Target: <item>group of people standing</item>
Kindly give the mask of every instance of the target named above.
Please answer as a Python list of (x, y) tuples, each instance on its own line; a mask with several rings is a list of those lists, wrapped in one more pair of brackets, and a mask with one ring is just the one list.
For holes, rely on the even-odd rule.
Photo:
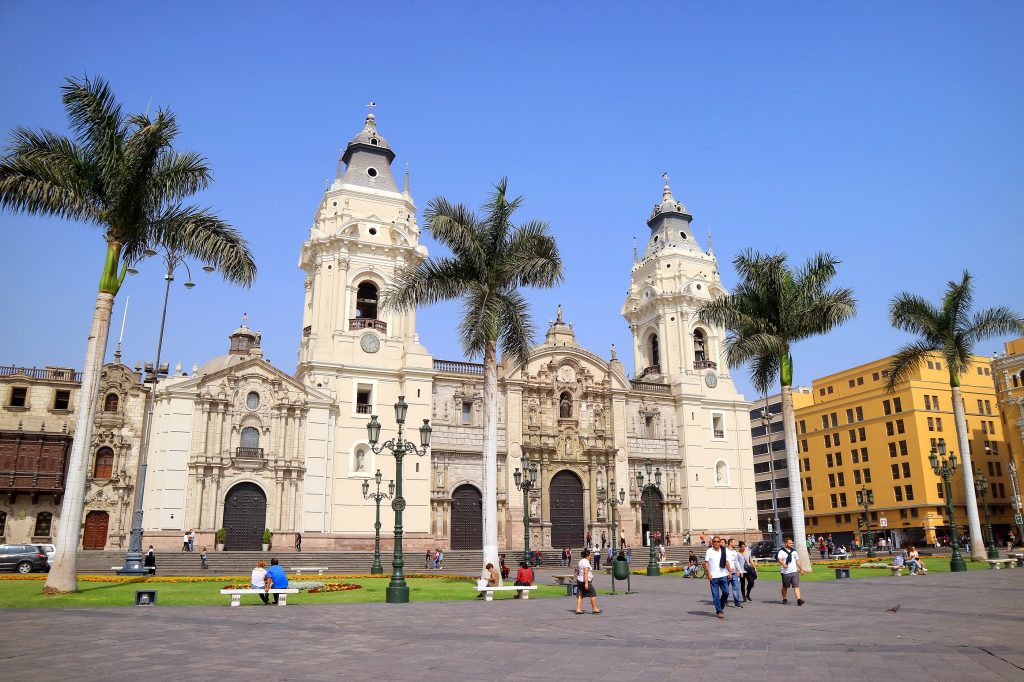
[(425, 569), (443, 570), (444, 553), (443, 549), (439, 549), (435, 548), (432, 552), (428, 549), (425, 553)]

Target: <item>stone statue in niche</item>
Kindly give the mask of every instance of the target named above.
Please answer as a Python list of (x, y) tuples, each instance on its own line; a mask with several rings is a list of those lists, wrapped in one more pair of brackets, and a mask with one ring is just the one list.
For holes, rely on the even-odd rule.
[(529, 427), (537, 427), (537, 410), (536, 405), (531, 404), (529, 408), (528, 415), (528, 423)]
[(675, 472), (669, 472), (668, 478), (669, 490), (670, 495), (676, 493), (676, 479)]
[(725, 465), (720, 462), (716, 467), (716, 483), (721, 484), (725, 484)]
[(598, 490), (605, 489), (604, 475), (604, 471), (603, 467), (598, 467), (596, 474), (596, 482)]
[(444, 487), (444, 474), (442, 470), (438, 469), (436, 477), (436, 486), (440, 489)]
[(539, 497), (530, 497), (530, 518), (539, 518)]
[(560, 401), (559, 406), (560, 418), (565, 419), (572, 417), (572, 404), (567, 395), (563, 395)]
[(605, 503), (603, 499), (599, 499), (597, 505), (598, 520), (605, 520)]
[(365, 451), (361, 450), (356, 451), (355, 464), (355, 471), (365, 471)]
[(566, 457), (571, 457), (573, 454), (573, 449), (572, 438), (570, 434), (565, 437), (565, 441), (564, 452)]
[(594, 420), (595, 430), (601, 431), (604, 430), (604, 414), (602, 408), (596, 408), (595, 413)]

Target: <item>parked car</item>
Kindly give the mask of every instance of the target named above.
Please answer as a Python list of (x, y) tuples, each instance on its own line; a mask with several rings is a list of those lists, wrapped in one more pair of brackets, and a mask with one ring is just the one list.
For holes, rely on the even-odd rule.
[(34, 545), (22, 544), (5, 544), (0, 546), (0, 570), (13, 570), (23, 574), (35, 571), (47, 571), (49, 566), (46, 553), (42, 547)]
[(41, 547), (47, 555), (47, 561), (50, 566), (52, 566), (54, 562), (55, 558), (55, 545), (51, 544), (44, 544), (35, 546)]
[(760, 559), (769, 559), (774, 557), (775, 551), (774, 541), (767, 540), (763, 540), (752, 543), (749, 548), (753, 558)]

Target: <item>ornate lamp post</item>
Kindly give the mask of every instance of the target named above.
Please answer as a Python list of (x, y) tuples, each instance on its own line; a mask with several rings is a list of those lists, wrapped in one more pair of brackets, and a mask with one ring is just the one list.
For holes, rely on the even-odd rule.
[(644, 473), (638, 470), (636, 474), (636, 482), (642, 499), (644, 492), (648, 494), (647, 506), (648, 516), (648, 524), (650, 535), (649, 546), (650, 550), (647, 571), (648, 576), (660, 576), (660, 568), (656, 559), (656, 550), (653, 538), (654, 523), (653, 510), (653, 498), (655, 491), (659, 490), (661, 483), (661, 476), (660, 467), (655, 470), (652, 482), (652, 462), (648, 459), (644, 463), (648, 483), (644, 485)]
[(988, 481), (980, 471), (977, 471), (975, 479), (975, 487), (978, 494), (983, 500), (985, 515), (986, 527), (988, 534), (988, 542), (987, 553), (988, 559), (999, 559), (999, 553), (995, 543), (994, 535), (990, 519), (990, 512), (987, 497)]
[(524, 561), (530, 566), (530, 522), (529, 499), (530, 491), (538, 487), (537, 479), (538, 475), (538, 467), (536, 463), (531, 463), (526, 453), (521, 456), (522, 471), (517, 467), (513, 475), (516, 487), (523, 492), (523, 502), (524, 508), (523, 512), (524, 530)]
[[(170, 289), (177, 267), (183, 264), (188, 274), (188, 278), (184, 285), (186, 289), (193, 289), (196, 285), (192, 280), (191, 273), (184, 255), (174, 250), (166, 250), (162, 256), (166, 269), (164, 276), (166, 282), (155, 363), (145, 362), (145, 383), (152, 382), (153, 387), (149, 397), (148, 410), (144, 424), (144, 435), (140, 450), (138, 469), (134, 498), (135, 510), (133, 516), (128, 548), (123, 565), (116, 573), (120, 575), (129, 575), (142, 576), (148, 574), (148, 569), (142, 565), (144, 498), (145, 486), (148, 464), (148, 453), (155, 407), (157, 382), (160, 378), (169, 375), (167, 363), (160, 363)], [(154, 257), (160, 254), (150, 248), (143, 251), (143, 257)], [(209, 273), (215, 271), (211, 265), (203, 265), (203, 271)], [(139, 272), (134, 266), (127, 269), (128, 274), (135, 275)]]
[(943, 479), (948, 517), (951, 530), (952, 542), (952, 554), (950, 564), (950, 572), (960, 572), (968, 570), (966, 564), (961, 555), (957, 528), (955, 522), (951, 490), (949, 480), (956, 473), (957, 463), (955, 453), (950, 452), (948, 460), (946, 456), (946, 446), (943, 438), (939, 438), (936, 448), (932, 449), (929, 460), (934, 473)]
[(876, 556), (874, 549), (874, 537), (870, 522), (869, 508), (874, 505), (874, 497), (873, 492), (864, 485), (862, 489), (856, 492), (857, 503), (864, 508), (863, 517), (863, 523), (865, 524), (867, 535), (867, 558), (873, 558)]
[(773, 536), (776, 556), (781, 549), (782, 545), (782, 534), (781, 525), (778, 508), (776, 480), (774, 469), (774, 458), (771, 439), (771, 415), (768, 409), (767, 402), (767, 396), (765, 396), (765, 408), (761, 413), (761, 422), (765, 429), (770, 467), (771, 487), (773, 510), (774, 531)]
[(615, 479), (610, 479), (608, 488), (611, 492), (611, 496), (604, 493), (610, 507), (611, 521), (611, 546), (613, 557), (616, 553), (616, 546), (617, 530), (616, 517), (617, 507), (625, 501), (625, 493), (624, 489), (620, 488), (617, 499), (614, 491), (616, 484)]
[(420, 435), (420, 448), (403, 438), (404, 427), (408, 406), (403, 396), (399, 396), (398, 402), (394, 405), (396, 421), (398, 428), (397, 437), (384, 443), (378, 447), (381, 427), (376, 415), (371, 415), (371, 421), (367, 424), (368, 438), (372, 450), (376, 455), (388, 449), (394, 456), (396, 463), (396, 493), (391, 505), (395, 512), (394, 535), (393, 571), (386, 592), (386, 603), (409, 603), (409, 589), (404, 576), (404, 559), (402, 551), (403, 526), (402, 517), (407, 504), (402, 494), (403, 478), (403, 460), (407, 452), (421, 457), (426, 454), (429, 447), (431, 430), (428, 419), (424, 419), (419, 431)]
[(380, 517), (380, 504), (383, 499), (390, 499), (394, 496), (396, 487), (393, 480), (389, 482), (388, 493), (382, 493), (380, 490), (382, 479), (382, 472), (378, 469), (374, 477), (376, 484), (376, 493), (370, 494), (369, 489), (370, 485), (369, 480), (364, 480), (362, 486), (363, 495), (364, 499), (374, 499), (376, 506), (376, 520), (374, 525), (375, 533), (375, 542), (374, 561), (370, 571), (371, 575), (378, 575), (383, 574), (383, 568), (380, 561), (380, 530), (381, 526)]

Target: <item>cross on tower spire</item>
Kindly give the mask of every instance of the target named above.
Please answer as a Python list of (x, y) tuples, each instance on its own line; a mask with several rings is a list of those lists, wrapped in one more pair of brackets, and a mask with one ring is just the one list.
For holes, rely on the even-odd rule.
[(375, 102), (371, 100), (367, 105), (366, 105), (369, 110), (369, 113), (372, 117), (373, 113), (373, 109), (377, 106), (376, 102)]

